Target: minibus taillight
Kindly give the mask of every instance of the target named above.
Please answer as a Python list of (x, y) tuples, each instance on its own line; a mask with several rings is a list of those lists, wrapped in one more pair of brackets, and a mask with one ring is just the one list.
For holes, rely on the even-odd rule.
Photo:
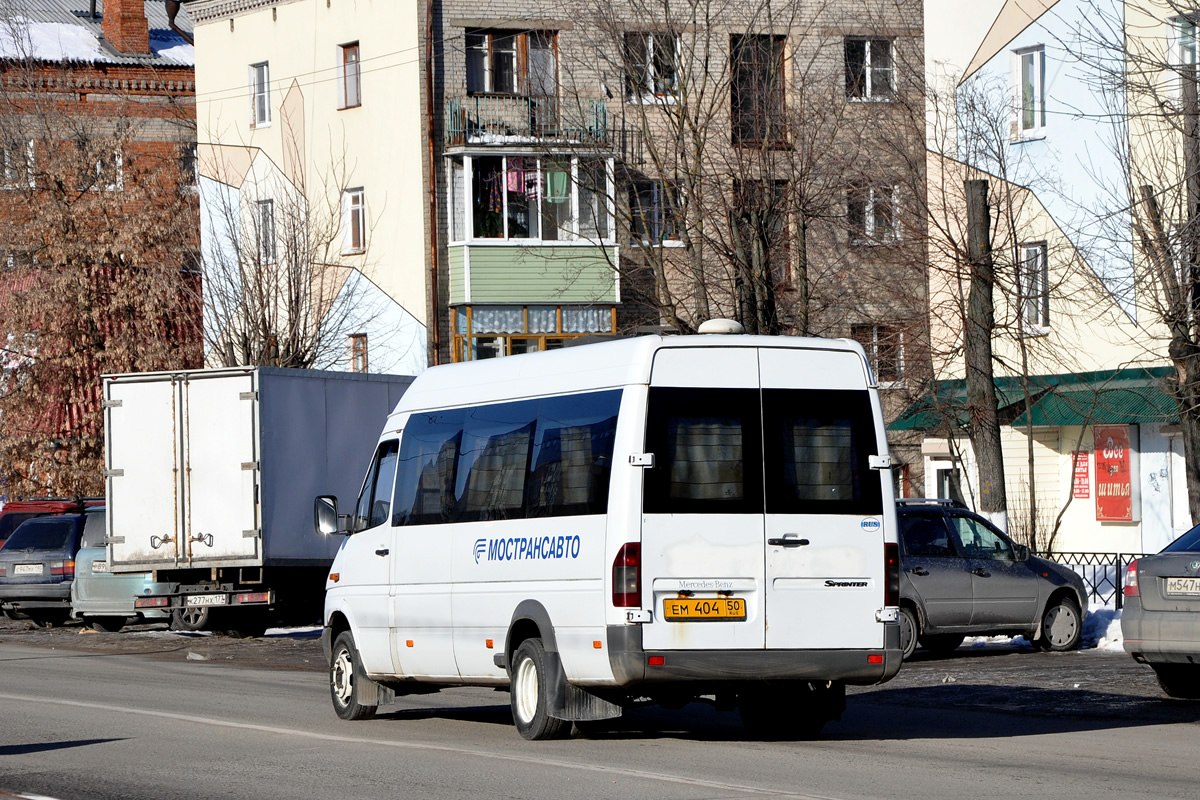
[(1137, 559), (1130, 562), (1126, 569), (1124, 577), (1123, 592), (1124, 596), (1136, 597), (1140, 596), (1137, 568)]
[(885, 606), (898, 606), (900, 598), (900, 570), (899, 545), (895, 543), (885, 543)]
[(612, 598), (614, 607), (640, 607), (641, 603), (640, 592), (640, 543), (630, 542), (622, 546), (613, 563), (613, 577)]

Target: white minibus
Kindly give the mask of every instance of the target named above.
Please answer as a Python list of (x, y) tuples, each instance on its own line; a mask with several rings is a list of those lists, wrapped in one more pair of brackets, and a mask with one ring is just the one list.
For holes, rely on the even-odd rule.
[(723, 335), (637, 337), (552, 351), (434, 367), (418, 376), (389, 416), (352, 513), (340, 518), (335, 497), (316, 498), (317, 530), (345, 535), (327, 581), (323, 636), (334, 708), (341, 719), (367, 719), (396, 695), (463, 685), (509, 687), (515, 726), (527, 740), (567, 736), (573, 723), (615, 718), (635, 703), (676, 706), (699, 699), (738, 711), (747, 729), (763, 737), (809, 738), (844, 710), (846, 684), (876, 684), (893, 678), (901, 664), (898, 618), (898, 548), (890, 464), (877, 389), (861, 347), (851, 340)]

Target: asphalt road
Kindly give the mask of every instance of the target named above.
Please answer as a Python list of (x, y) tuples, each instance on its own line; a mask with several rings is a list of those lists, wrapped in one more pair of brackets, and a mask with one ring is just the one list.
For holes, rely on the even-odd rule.
[(507, 693), (465, 688), (401, 699), (370, 722), (346, 723), (332, 715), (318, 641), (304, 632), (246, 641), (138, 630), (114, 634), (82, 634), (78, 628), (29, 632), (11, 624), (0, 627), (0, 793), (4, 790), (60, 798), (340, 798), (544, 798), (683, 799), (797, 798), (1193, 796), (1200, 753), (1200, 705), (1163, 699), (1150, 672), (1120, 653), (1089, 651), (1050, 655), (1006, 648), (962, 649), (950, 657), (917, 656), (889, 685), (852, 690), (847, 713), (816, 742), (760, 742), (745, 737), (735, 714), (695, 704), (677, 711), (650, 707), (562, 742), (525, 743), (512, 728)]

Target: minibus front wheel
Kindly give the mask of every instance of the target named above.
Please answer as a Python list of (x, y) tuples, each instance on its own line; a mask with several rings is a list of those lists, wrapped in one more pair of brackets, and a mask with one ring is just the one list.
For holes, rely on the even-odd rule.
[(352, 634), (348, 631), (344, 631), (337, 636), (334, 643), (330, 663), (330, 687), (332, 703), (339, 718), (346, 720), (362, 720), (374, 717), (377, 710), (377, 705), (366, 705), (361, 702), (364, 682), (368, 680), (363, 672)]
[(523, 641), (516, 649), (512, 663), (510, 692), (512, 713), (517, 730), (526, 740), (542, 740), (562, 738), (569, 734), (571, 722), (549, 716), (548, 712), (551, 683), (544, 646), (540, 638), (530, 638)]

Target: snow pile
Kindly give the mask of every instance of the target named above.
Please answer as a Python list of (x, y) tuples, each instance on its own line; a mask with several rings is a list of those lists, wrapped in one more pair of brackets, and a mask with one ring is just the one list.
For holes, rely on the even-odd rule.
[[(1123, 652), (1123, 640), (1120, 623), (1120, 610), (1107, 606), (1102, 606), (1091, 610), (1085, 620), (1080, 649), (1094, 649), (1113, 652)], [(995, 636), (991, 637), (981, 636), (979, 637), (967, 637), (964, 641), (963, 647), (1033, 647), (1032, 643), (1023, 636)]]
[(0, 57), (17, 59), (32, 58), (50, 61), (99, 61), (103, 55), (99, 42), (91, 32), (81, 26), (64, 23), (38, 23), (20, 19), (0, 25)]

